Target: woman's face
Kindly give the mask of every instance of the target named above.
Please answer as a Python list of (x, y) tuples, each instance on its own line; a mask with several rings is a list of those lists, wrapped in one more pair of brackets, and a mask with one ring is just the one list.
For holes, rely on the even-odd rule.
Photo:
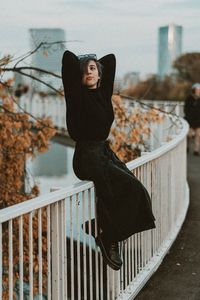
[(87, 67), (85, 68), (85, 72), (83, 73), (82, 80), (82, 84), (90, 89), (94, 89), (97, 88), (97, 84), (99, 79), (100, 79), (96, 63), (92, 60), (91, 59), (88, 63)]

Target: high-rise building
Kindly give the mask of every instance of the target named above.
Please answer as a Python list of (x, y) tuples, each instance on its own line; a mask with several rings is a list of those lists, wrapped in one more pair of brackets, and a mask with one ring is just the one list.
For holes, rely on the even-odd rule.
[[(31, 60), (31, 65), (35, 67), (43, 69), (54, 73), (60, 76), (61, 72), (61, 63), (62, 57), (65, 47), (64, 43), (65, 39), (65, 32), (63, 29), (55, 28), (33, 28), (29, 29), (31, 50), (35, 49), (42, 43), (43, 43), (41, 47), (31, 56), (32, 62)], [(58, 78), (40, 73), (34, 71), (33, 74), (40, 78), (42, 80), (58, 89), (61, 85), (61, 80)], [(48, 92), (51, 90), (41, 83), (34, 81), (34, 88), (38, 91), (43, 91)]]
[(183, 30), (182, 26), (179, 26), (172, 24), (168, 26), (159, 27), (159, 32), (158, 53), (158, 75), (162, 78), (166, 75), (168, 75), (173, 72), (173, 63), (176, 58), (182, 54), (182, 34)]
[[(65, 31), (61, 29), (57, 28), (38, 28), (36, 29), (29, 29), (30, 39), (30, 44), (31, 50), (37, 49), (39, 47), (37, 51), (31, 55), (31, 66), (49, 71), (54, 73), (58, 75), (61, 75), (62, 56), (65, 49)], [(53, 145), (48, 152), (42, 155), (38, 155), (35, 161), (30, 166), (34, 175), (39, 176), (43, 175), (47, 176), (56, 175), (61, 175), (66, 174), (66, 169), (67, 157), (68, 153), (64, 147), (60, 147), (57, 145)], [(60, 78), (54, 77), (50, 75), (39, 72), (34, 71), (33, 70), (31, 74), (36, 77), (57, 89), (61, 89), (59, 88), (62, 87), (62, 82)], [(41, 92), (49, 94), (50, 93), (55, 93), (52, 89), (37, 81), (32, 80), (31, 85), (33, 92)], [(50, 95), (46, 96), (48, 97), (43, 98), (43, 102), (40, 101), (36, 102), (37, 96), (36, 98), (32, 97), (30, 99), (32, 107), (37, 105), (37, 110), (42, 110), (43, 105), (47, 107), (50, 105), (52, 106), (52, 102), (49, 101)], [(61, 115), (58, 109), (57, 113), (57, 117), (61, 119)], [(51, 117), (52, 107), (49, 107), (49, 115)], [(57, 99), (55, 98), (59, 96), (54, 95), (55, 104)], [(38, 46), (43, 43), (41, 47)], [(36, 117), (38, 116), (32, 112)], [(47, 117), (48, 115), (44, 115)]]

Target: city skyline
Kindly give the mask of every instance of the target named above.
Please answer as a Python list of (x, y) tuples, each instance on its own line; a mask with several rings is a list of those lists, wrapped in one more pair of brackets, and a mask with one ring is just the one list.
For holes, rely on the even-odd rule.
[(198, 0), (149, 0), (147, 4), (142, 3), (138, 0), (113, 1), (97, 0), (53, 0), (33, 1), (31, 0), (27, 3), (21, 0), (16, 3), (14, 0), (7, 0), (4, 5), (4, 9), (0, 11), (0, 31), (1, 43), (0, 52), (1, 56), (7, 54), (18, 56), (30, 50), (28, 33), (29, 28), (59, 28), (65, 30), (67, 42), (66, 47), (77, 54), (95, 52), (99, 58), (108, 53), (115, 53), (117, 60), (117, 75), (121, 76), (128, 72), (138, 72), (143, 76), (152, 73), (157, 73), (158, 65), (158, 28), (172, 23), (183, 26), (183, 53), (190, 52), (199, 52), (200, 46), (199, 34), (200, 22), (199, 18), (200, 4)]

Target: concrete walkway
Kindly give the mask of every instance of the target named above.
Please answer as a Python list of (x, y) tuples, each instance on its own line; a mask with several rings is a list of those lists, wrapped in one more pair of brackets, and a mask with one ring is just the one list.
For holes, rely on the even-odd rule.
[(135, 299), (138, 300), (200, 300), (200, 156), (197, 157), (192, 155), (188, 155), (188, 181), (190, 189), (190, 204), (186, 219), (180, 232), (169, 253), (165, 258), (159, 268)]

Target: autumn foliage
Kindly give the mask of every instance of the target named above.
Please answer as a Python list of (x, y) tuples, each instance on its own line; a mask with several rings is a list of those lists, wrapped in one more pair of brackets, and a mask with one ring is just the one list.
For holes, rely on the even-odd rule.
[[(48, 150), (49, 144), (49, 140), (55, 133), (50, 119), (34, 120), (26, 113), (17, 111), (17, 104), (16, 100), (10, 91), (13, 81), (9, 80), (0, 85), (0, 97), (1, 101), (0, 108), (0, 209), (19, 203), (37, 196), (39, 192), (38, 186), (34, 185), (27, 191), (25, 187), (26, 170), (25, 166), (27, 157), (34, 157), (37, 152), (43, 152)], [(8, 250), (9, 240), (8, 235), (9, 227), (9, 223), (3, 223), (3, 232), (2, 236), (3, 246), (3, 300), (8, 298), (8, 281), (9, 257)], [(19, 220), (14, 219), (12, 222), (13, 234), (13, 254), (14, 286), (19, 276)], [(23, 216), (23, 227), (24, 245), (23, 250), (24, 272), (24, 281), (29, 281), (29, 239), (27, 238), (29, 233), (29, 220), (27, 215)], [(32, 219), (33, 225), (33, 268), (37, 278), (38, 269), (38, 217), (36, 212)], [(46, 239), (46, 212), (42, 211), (42, 226), (44, 234), (43, 239), (43, 250), (44, 258), (47, 250)], [(47, 274), (46, 265), (44, 262), (43, 269), (44, 274)], [(38, 284), (34, 284), (34, 291), (36, 292)]]
[(146, 110), (139, 107), (132, 107), (128, 106), (127, 109), (120, 96), (116, 95), (112, 97), (115, 114), (115, 120), (114, 125), (111, 130), (110, 141), (111, 139), (111, 146), (113, 150), (122, 161), (127, 162), (132, 160), (139, 156), (141, 151), (145, 151), (145, 146), (146, 142), (149, 138), (151, 133), (150, 128), (150, 124), (163, 122), (162, 121), (164, 117), (162, 116), (158, 110), (154, 109), (150, 109)]
[(15, 110), (12, 97), (5, 95), (3, 86), (0, 85), (0, 95), (2, 102), (0, 116), (0, 169), (1, 183), (0, 187), (1, 191), (0, 208), (2, 208), (21, 202), (30, 197), (31, 198), (38, 195), (38, 190), (37, 186), (32, 187), (31, 193), (27, 195), (24, 189), (24, 181), (26, 173), (25, 164), (27, 158), (35, 156), (36, 152), (43, 152), (48, 150), (49, 140), (55, 133), (54, 128), (48, 128), (52, 125), (50, 119), (42, 120), (37, 120), (36, 122), (32, 122), (27, 114)]

